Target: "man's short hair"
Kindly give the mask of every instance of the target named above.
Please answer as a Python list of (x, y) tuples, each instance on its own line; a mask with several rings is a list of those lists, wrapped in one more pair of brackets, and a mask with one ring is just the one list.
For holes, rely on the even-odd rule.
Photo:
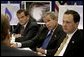
[(78, 14), (79, 13), (73, 10), (68, 10), (63, 14), (69, 14), (73, 15), (73, 19), (75, 23), (78, 22), (80, 22), (80, 15)]
[(17, 11), (17, 14), (19, 14), (23, 12), (24, 12), (25, 16), (29, 15), (29, 12), (27, 10), (21, 9)]
[(44, 12), (43, 18), (47, 16), (48, 15), (50, 15), (51, 19), (59, 21), (58, 20), (58, 18), (54, 12), (46, 12), (45, 14)]

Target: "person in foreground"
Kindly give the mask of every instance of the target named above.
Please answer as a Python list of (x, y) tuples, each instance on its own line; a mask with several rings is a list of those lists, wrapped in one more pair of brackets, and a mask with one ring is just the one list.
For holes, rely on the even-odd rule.
[[(73, 10), (68, 10), (64, 13), (64, 15), (63, 15), (63, 30), (64, 30), (64, 32), (66, 32), (68, 34), (66, 35), (67, 37), (66, 36), (62, 43), (60, 44), (60, 46), (56, 52), (54, 56), (82, 56), (84, 54), (82, 52), (83, 51), (83, 30), (82, 29), (78, 29), (78, 26), (80, 21), (80, 17), (79, 14), (77, 12)], [(65, 39), (67, 39), (65, 40)], [(65, 43), (64, 42), (65, 42)], [(63, 44), (64, 43), (64, 44)]]
[(15, 48), (11, 48), (10, 45), (11, 45), (10, 41), (11, 35), (9, 34), (10, 28), (9, 22), (8, 19), (9, 19), (7, 15), (1, 14), (1, 38), (0, 36), (1, 40), (1, 56), (39, 56), (37, 54), (32, 51), (27, 51), (29, 50), (25, 51), (27, 50), (19, 50)]

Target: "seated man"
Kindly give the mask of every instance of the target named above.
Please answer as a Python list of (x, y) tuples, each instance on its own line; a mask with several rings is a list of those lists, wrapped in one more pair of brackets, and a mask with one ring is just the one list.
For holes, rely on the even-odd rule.
[[(43, 17), (43, 21), (44, 21), (46, 26), (40, 28), (39, 32), (33, 39), (28, 41), (24, 43), (22, 43), (22, 47), (29, 47), (33, 49), (33, 48), (36, 49), (37, 53), (39, 54), (52, 55), (53, 56), (59, 46), (60, 42), (61, 44), (62, 38), (63, 37), (65, 36), (64, 30), (63, 32), (62, 26), (58, 24), (58, 20), (57, 16), (54, 16), (56, 15), (52, 12), (48, 12), (46, 13), (45, 13)], [(60, 39), (61, 39), (61, 40), (60, 41)]]
[(1, 40), (1, 56), (39, 56), (37, 54), (32, 51), (19, 50), (15, 48), (11, 48), (10, 45), (11, 45), (10, 42), (10, 37), (11, 35), (9, 33), (10, 27), (8, 19), (10, 19), (5, 15), (1, 15), (1, 38), (0, 36)]
[(17, 11), (17, 15), (19, 22), (17, 25), (17, 26), (14, 31), (13, 33), (14, 33), (15, 38), (15, 42), (17, 42), (17, 44), (21, 45), (21, 43), (26, 41), (29, 40), (30, 40), (37, 34), (39, 27), (34, 19), (31, 19), (29, 13), (25, 10), (21, 9)]
[[(63, 29), (65, 33), (66, 31), (67, 35), (66, 34), (67, 38), (66, 36), (63, 41), (60, 45), (60, 46), (57, 51), (56, 50), (55, 56), (82, 56), (83, 54), (83, 41), (84, 43), (83, 38), (83, 30), (79, 29), (78, 30), (78, 25), (80, 21), (80, 16), (76, 11), (72, 10), (68, 10), (64, 13), (63, 18)], [(65, 39), (66, 39), (66, 40), (65, 41)], [(63, 45), (63, 43), (64, 43), (64, 44)]]

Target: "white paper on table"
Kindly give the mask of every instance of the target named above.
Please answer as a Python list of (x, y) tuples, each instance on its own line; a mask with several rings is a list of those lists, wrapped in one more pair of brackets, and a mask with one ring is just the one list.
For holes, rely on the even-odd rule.
[(33, 51), (31, 49), (27, 47), (28, 48), (18, 48), (16, 49), (22, 50), (26, 50)]

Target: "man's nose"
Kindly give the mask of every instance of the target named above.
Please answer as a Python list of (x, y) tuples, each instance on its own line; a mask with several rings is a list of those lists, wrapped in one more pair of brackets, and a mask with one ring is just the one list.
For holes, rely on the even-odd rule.
[(63, 27), (67, 26), (66, 25), (66, 23), (63, 23)]
[(21, 18), (18, 20), (23, 21), (23, 19)]

